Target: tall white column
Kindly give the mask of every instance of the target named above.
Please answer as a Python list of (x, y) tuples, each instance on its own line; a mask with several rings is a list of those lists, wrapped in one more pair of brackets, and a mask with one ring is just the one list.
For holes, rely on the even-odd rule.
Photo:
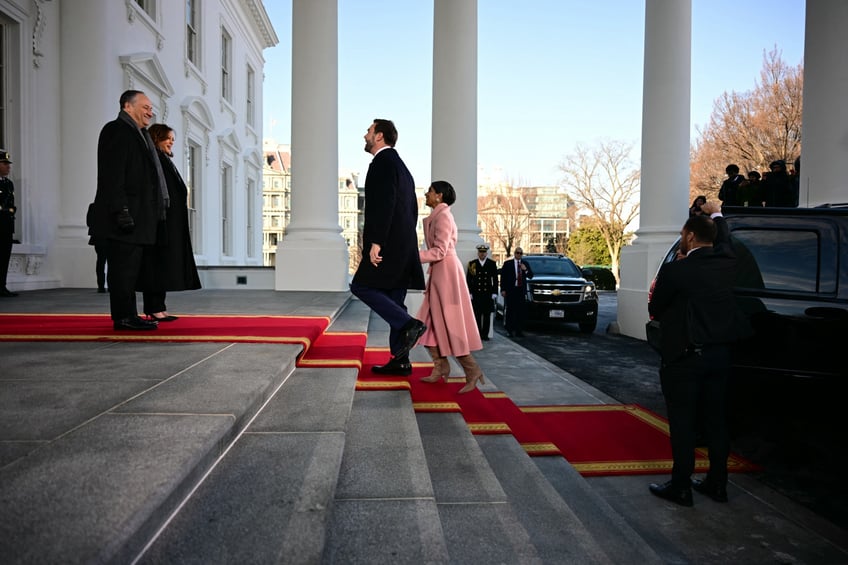
[(339, 226), (338, 175), (338, 0), (292, 0), (292, 118), (291, 149), (292, 159), (291, 222), (276, 254), (276, 290), (305, 290), (338, 291), (348, 289), (348, 251)]
[(646, 0), (641, 174), (640, 225), (635, 243), (623, 250), (621, 261), (621, 282), (618, 294), (618, 322), (621, 333), (635, 337), (645, 338), (644, 324), (647, 320), (647, 291), (661, 259), (678, 233), (688, 214), (691, 53), (691, 0)]
[(482, 242), (477, 222), (477, 0), (434, 0), (433, 90), (432, 125), (432, 161), (431, 168), (432, 180), (445, 180), (451, 183), (457, 192), (457, 201), (451, 208), (458, 227), (457, 251), (461, 259), (469, 260), (476, 256), (475, 246)]
[(844, 163), (848, 160), (848, 108), (845, 103), (848, 98), (848, 65), (844, 64), (848, 52), (848, 38), (845, 34), (845, 28), (848, 23), (848, 3), (843, 0), (807, 0), (806, 5), (804, 68), (802, 151), (799, 199), (799, 206), (813, 206), (825, 203), (848, 202), (845, 183)]
[[(61, 95), (59, 105), (61, 126), (58, 130), (61, 163), (57, 202), (49, 205), (58, 207), (58, 222), (54, 244), (48, 256), (49, 268), (61, 275), (61, 286), (91, 288), (96, 284), (94, 272), (96, 257), (88, 237), (85, 221), (88, 206), (94, 199), (97, 183), (96, 157), (99, 134), (105, 123), (115, 119), (120, 111), (119, 98), (126, 87), (123, 81), (116, 82), (113, 68), (116, 64), (115, 46), (120, 44), (121, 37), (111, 22), (126, 18), (126, 6), (105, 0), (93, 0), (72, 5), (62, 2), (60, 17), (47, 24), (60, 26)], [(80, 140), (85, 140), (85, 149), (81, 151)], [(88, 166), (80, 167), (81, 160)]]

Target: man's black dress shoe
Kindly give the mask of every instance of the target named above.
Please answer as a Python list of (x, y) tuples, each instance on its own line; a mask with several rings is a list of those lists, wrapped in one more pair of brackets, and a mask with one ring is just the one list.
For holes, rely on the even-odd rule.
[(696, 491), (714, 500), (714, 501), (723, 503), (728, 501), (727, 489), (725, 484), (720, 484), (711, 480), (709, 477), (702, 480), (698, 479), (692, 479), (692, 488)]
[(418, 340), (426, 330), (426, 325), (414, 318), (413, 318), (403, 326), (399, 337), (400, 341), (400, 348), (395, 354), (395, 356), (401, 358), (405, 357), (416, 344)]
[(661, 485), (653, 483), (649, 485), (650, 492), (656, 496), (673, 502), (682, 506), (693, 507), (693, 500), (692, 493), (690, 488), (683, 488), (674, 486), (671, 481), (669, 481)]
[(176, 316), (170, 315), (161, 316), (157, 316), (153, 314), (147, 314), (149, 321), (160, 322), (170, 322), (175, 321), (180, 318)]
[(114, 321), (113, 326), (115, 330), (153, 330), (157, 329), (158, 325), (157, 323), (141, 319), (139, 316), (133, 316)]
[(0, 292), (0, 297), (14, 297), (18, 296), (18, 293), (12, 292), (7, 289), (8, 288), (3, 288)]
[(408, 359), (400, 360), (396, 357), (393, 357), (389, 362), (384, 365), (371, 367), (373, 372), (379, 374), (383, 374), (405, 376), (411, 375), (412, 371), (412, 366)]

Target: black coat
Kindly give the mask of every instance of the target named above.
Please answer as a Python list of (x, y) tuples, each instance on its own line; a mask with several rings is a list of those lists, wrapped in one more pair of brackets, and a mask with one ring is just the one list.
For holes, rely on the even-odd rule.
[[(157, 214), (158, 182), (153, 158), (147, 145), (139, 130), (119, 118), (106, 124), (101, 131), (98, 143), (97, 189), (91, 214), (90, 235), (97, 240), (113, 239), (131, 244), (152, 245), (156, 240), (158, 218)], [(116, 215), (126, 206), (136, 225), (131, 233), (124, 233), (120, 231), (116, 222)]]
[[(388, 289), (425, 289), (423, 269), (419, 260), (417, 232), (418, 206), (413, 178), (396, 151), (391, 147), (382, 150), (372, 159), (365, 180), (365, 203), (362, 258), (353, 279), (354, 283), (373, 288)], [(381, 246), (382, 261), (377, 268), (371, 264), (369, 255), (372, 242)]]
[[(515, 293), (524, 294), (526, 287), (526, 283), (520, 287), (516, 287), (516, 276), (514, 258), (505, 260), (501, 268), (500, 286), (502, 291), (505, 291), (509, 294)], [(533, 272), (529, 264), (522, 259), (520, 262), (528, 268), (524, 271), (525, 279), (533, 279)]]
[(200, 289), (201, 285), (194, 258), (190, 234), (187, 202), (188, 192), (184, 182), (171, 159), (161, 152), (157, 151), (168, 189), (170, 204), (167, 210), (165, 222), (160, 222), (157, 243), (145, 256), (145, 261), (137, 290), (146, 291), (178, 291)]
[(664, 363), (672, 362), (683, 356), (688, 348), (711, 344), (731, 343), (746, 335), (745, 324), (737, 309), (733, 290), (737, 268), (737, 261), (730, 244), (728, 226), (722, 217), (715, 217), (718, 233), (714, 247), (705, 247), (693, 251), (686, 257), (663, 265), (658, 273), (649, 305), (649, 313), (653, 319), (660, 321), (662, 330), (661, 353)]

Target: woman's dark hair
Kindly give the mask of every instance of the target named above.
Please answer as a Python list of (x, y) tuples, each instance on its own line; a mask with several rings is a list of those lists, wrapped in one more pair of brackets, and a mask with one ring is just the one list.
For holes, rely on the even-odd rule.
[(706, 196), (702, 195), (698, 195), (694, 200), (692, 205), (693, 207), (699, 204), (700, 200), (700, 204), (704, 204), (708, 201), (707, 200)]
[(162, 141), (168, 138), (169, 134), (174, 131), (171, 127), (165, 124), (161, 123), (157, 123), (148, 127), (148, 131), (154, 143), (158, 150), (158, 144)]
[(434, 192), (441, 195), (444, 203), (451, 206), (456, 200), (456, 194), (454, 189), (451, 184), (446, 181), (432, 181), (431, 186)]

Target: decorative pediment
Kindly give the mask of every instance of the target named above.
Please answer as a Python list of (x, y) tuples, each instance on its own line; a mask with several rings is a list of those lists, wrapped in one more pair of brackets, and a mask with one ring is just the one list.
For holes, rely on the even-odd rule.
[(184, 115), (191, 118), (207, 131), (214, 129), (214, 122), (213, 115), (204, 98), (196, 96), (191, 96), (183, 99), (181, 106), (181, 110)]
[(230, 149), (233, 153), (237, 154), (241, 153), (242, 148), (237, 136), (233, 128), (229, 128), (225, 130), (218, 136), (219, 144)]
[(120, 56), (119, 60), (126, 76), (126, 88), (142, 90), (154, 101), (158, 99), (161, 110), (161, 119), (164, 120), (167, 116), (167, 99), (174, 94), (174, 90), (165, 72), (156, 55), (152, 53), (138, 53), (129, 55)]
[(253, 146), (246, 149), (243, 155), (245, 162), (256, 167), (257, 169), (261, 169), (263, 164), (263, 154), (260, 148), (255, 146)]

